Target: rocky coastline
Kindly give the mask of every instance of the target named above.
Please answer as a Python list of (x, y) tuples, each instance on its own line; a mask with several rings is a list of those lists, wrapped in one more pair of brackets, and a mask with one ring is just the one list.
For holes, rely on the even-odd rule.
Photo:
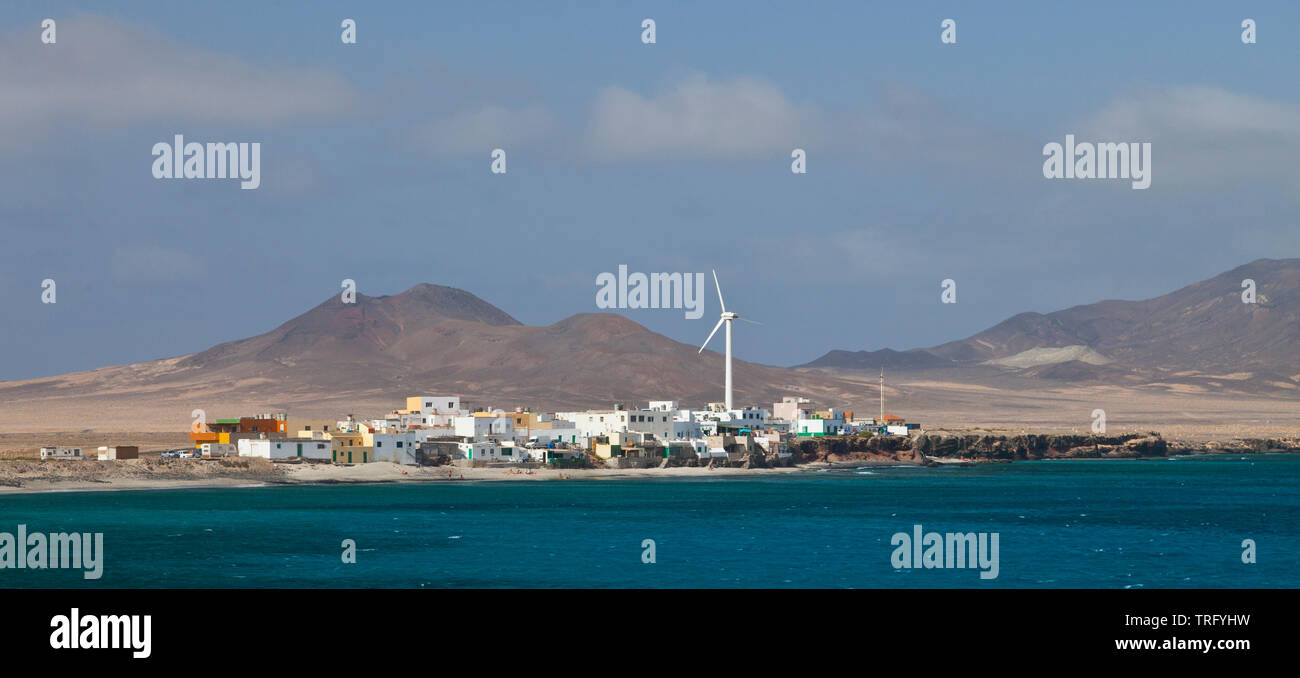
[(924, 433), (910, 437), (874, 436), (849, 436), (800, 439), (790, 444), (794, 463), (803, 464), (820, 462), (837, 463), (856, 461), (891, 461), (899, 463), (936, 464), (938, 460), (958, 460), (976, 462), (1001, 462), (1052, 459), (1103, 459), (1146, 458), (1201, 454), (1300, 453), (1300, 439), (1265, 439), (1247, 438), (1221, 442), (1168, 441), (1157, 432), (1116, 435), (1073, 435), (1029, 434), (1015, 435)]

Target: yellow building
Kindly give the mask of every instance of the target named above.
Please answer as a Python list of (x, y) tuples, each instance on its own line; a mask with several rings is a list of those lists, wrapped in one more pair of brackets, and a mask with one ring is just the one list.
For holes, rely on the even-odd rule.
[(333, 442), (332, 462), (341, 464), (362, 463), (368, 463), (374, 460), (373, 444), (362, 432), (342, 432), (337, 431), (324, 435)]
[(364, 446), (370, 444), (365, 441), (364, 433), (358, 432), (334, 432), (328, 435), (328, 438), (333, 441), (335, 447)]
[(340, 464), (368, 463), (374, 460), (373, 446), (341, 446), (333, 446), (332, 458), (332, 462)]
[(293, 419), (286, 422), (285, 431), (292, 435), (297, 435), (300, 437), (312, 437), (312, 434), (317, 432), (328, 433), (334, 433), (337, 429), (337, 422), (333, 421), (314, 419)]

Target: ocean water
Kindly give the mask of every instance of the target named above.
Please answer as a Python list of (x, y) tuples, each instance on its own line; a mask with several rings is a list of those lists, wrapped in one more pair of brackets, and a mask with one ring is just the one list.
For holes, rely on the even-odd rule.
[[(738, 478), (523, 482), (484, 482), (0, 495), (0, 532), (14, 533), (21, 522), (29, 532), (103, 532), (105, 553), (103, 578), (87, 582), (78, 570), (0, 570), (0, 587), (401, 587), (1060, 587), (1137, 588), (1300, 587), (1300, 455), (1192, 457), (1146, 461), (1055, 461), (940, 468), (882, 468)], [(926, 531), (999, 533), (998, 578), (981, 580), (978, 569), (894, 569), (892, 535), (911, 532), (917, 523)], [(356, 564), (343, 564), (341, 542), (356, 541)], [(1244, 539), (1256, 541), (1256, 564), (1242, 563)], [(643, 563), (643, 542), (654, 540), (654, 563)]]

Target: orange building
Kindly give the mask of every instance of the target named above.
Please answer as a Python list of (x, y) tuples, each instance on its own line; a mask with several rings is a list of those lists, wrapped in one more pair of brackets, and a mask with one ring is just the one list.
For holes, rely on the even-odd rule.
[(283, 434), (287, 433), (286, 428), (286, 419), (282, 416), (275, 416), (259, 415), (255, 417), (241, 417), (239, 421), (239, 433), (250, 433)]
[(197, 447), (204, 443), (235, 444), (239, 438), (254, 438), (264, 435), (271, 437), (287, 434), (285, 414), (263, 415), (249, 417), (218, 419), (206, 424), (204, 431), (191, 431), (189, 437)]

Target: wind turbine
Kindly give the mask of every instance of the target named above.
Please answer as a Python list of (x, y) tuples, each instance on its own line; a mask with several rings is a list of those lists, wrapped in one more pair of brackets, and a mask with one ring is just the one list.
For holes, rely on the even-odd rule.
[(713, 275), (718, 293), (721, 310), (721, 318), (699, 350), (701, 354), (718, 330), (725, 323), (726, 327), (725, 338), (725, 408), (729, 413), (732, 409), (732, 321), (738, 319), (755, 324), (762, 324), (755, 321), (742, 318), (736, 313), (727, 311), (725, 306), (715, 270)]

